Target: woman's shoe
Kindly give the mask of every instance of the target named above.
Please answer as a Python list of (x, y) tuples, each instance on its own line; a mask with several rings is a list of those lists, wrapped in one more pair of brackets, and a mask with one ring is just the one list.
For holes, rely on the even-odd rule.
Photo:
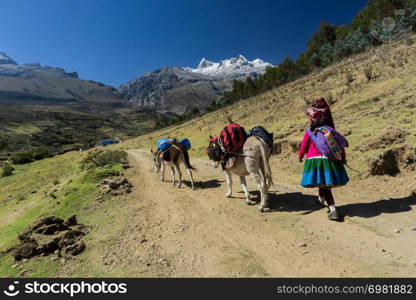
[(329, 211), (328, 218), (330, 220), (339, 220), (340, 218), (340, 217), (337, 211), (335, 210), (330, 212)]

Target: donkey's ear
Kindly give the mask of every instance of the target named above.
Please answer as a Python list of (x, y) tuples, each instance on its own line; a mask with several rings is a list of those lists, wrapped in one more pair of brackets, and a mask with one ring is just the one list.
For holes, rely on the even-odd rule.
[(209, 135), (209, 141), (211, 141), (212, 137), (213, 139), (212, 135)]
[(151, 154), (155, 154), (154, 153), (153, 149), (150, 149)]

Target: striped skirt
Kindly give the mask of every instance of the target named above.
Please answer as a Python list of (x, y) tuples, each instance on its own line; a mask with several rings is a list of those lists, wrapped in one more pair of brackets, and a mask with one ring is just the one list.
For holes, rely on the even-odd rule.
[(346, 184), (349, 180), (348, 176), (345, 169), (342, 161), (329, 160), (329, 159), (323, 156), (319, 156), (306, 159), (302, 179), (301, 186), (310, 188), (317, 187), (333, 187), (342, 186)]

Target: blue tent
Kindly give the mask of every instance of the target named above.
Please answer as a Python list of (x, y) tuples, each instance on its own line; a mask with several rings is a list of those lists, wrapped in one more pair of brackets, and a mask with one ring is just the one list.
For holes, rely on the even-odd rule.
[(111, 145), (112, 144), (116, 144), (120, 142), (117, 140), (106, 139), (102, 141), (102, 145), (105, 146)]

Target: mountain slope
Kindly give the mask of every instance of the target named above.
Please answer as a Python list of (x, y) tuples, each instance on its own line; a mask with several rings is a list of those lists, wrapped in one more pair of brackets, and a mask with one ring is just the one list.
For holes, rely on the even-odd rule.
[(250, 62), (241, 55), (237, 58), (232, 58), (215, 63), (202, 59), (197, 68), (193, 68), (165, 67), (159, 70), (147, 73), (143, 76), (135, 79), (119, 87), (118, 91), (124, 98), (129, 100), (141, 109), (150, 109), (165, 113), (183, 114), (189, 111), (194, 107), (202, 110), (213, 102), (221, 102), (223, 99), (223, 93), (231, 88), (233, 79), (242, 79), (248, 76), (256, 76), (264, 73), (267, 67), (272, 65), (259, 59)]
[(153, 115), (136, 112), (130, 103), (121, 97), (113, 87), (91, 81), (79, 79), (77, 72), (69, 73), (60, 68), (43, 67), (39, 64), (18, 64), (4, 53), (0, 53), (0, 152), (12, 152), (20, 149), (46, 146), (57, 152), (73, 149), (90, 147), (104, 138), (122, 138), (131, 137), (152, 126), (153, 122), (149, 122)]

